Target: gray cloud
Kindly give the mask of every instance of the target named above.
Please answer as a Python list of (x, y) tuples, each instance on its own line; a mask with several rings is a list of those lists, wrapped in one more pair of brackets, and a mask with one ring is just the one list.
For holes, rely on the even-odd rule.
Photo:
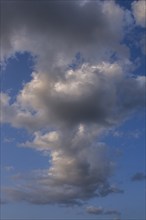
[(102, 207), (98, 207), (90, 206), (86, 208), (87, 213), (96, 215), (100, 215), (104, 213), (104, 211)]
[(63, 73), (64, 75), (64, 80), (59, 78), (58, 80), (50, 78), (47, 74), (33, 74), (33, 79), (29, 83), (28, 82), (20, 92), (15, 103), (9, 104), (10, 98), (5, 94), (1, 95), (2, 116), (3, 116), (1, 120), (8, 122), (17, 127), (21, 127), (21, 126), (32, 129), (36, 129), (49, 125), (74, 126), (83, 123), (96, 123), (103, 126), (112, 126), (125, 119), (128, 115), (134, 111), (142, 108), (145, 104), (144, 98), (145, 84), (145, 76), (140, 76), (136, 78), (131, 77), (127, 78), (123, 72), (122, 66), (117, 63), (112, 64), (108, 63), (101, 63), (95, 66), (87, 64), (76, 70), (69, 70)]
[(86, 211), (88, 214), (99, 215), (113, 215), (117, 217), (120, 217), (121, 213), (117, 210), (105, 210), (103, 207), (99, 206), (100, 207), (92, 206), (88, 206), (87, 208), (86, 206)]
[(146, 175), (145, 174), (141, 172), (138, 172), (134, 174), (131, 178), (132, 181), (142, 181), (146, 179)]
[[(128, 55), (128, 48), (119, 44), (123, 37), (124, 26), (129, 25), (128, 20), (133, 17), (125, 11), (117, 4), (113, 1), (110, 2), (106, 1), (89, 1), (85, 4), (81, 6), (80, 1), (64, 1), (60, 2), (56, 1), (26, 1), (22, 0), (13, 2), (7, 1), (3, 1), (1, 4), (2, 9), (1, 46), (1, 57), (3, 58), (15, 53), (17, 51), (29, 51), (33, 54), (39, 56), (39, 63), (36, 63), (40, 70), (47, 71), (53, 66), (59, 65), (59, 63), (68, 63), (79, 50), (87, 58), (93, 60), (97, 58), (101, 60), (104, 57), (108, 58), (107, 54), (113, 50), (127, 58)], [(111, 16), (111, 11), (115, 12)], [(114, 28), (112, 27), (114, 22)]]
[[(124, 191), (112, 185), (109, 180), (113, 172), (114, 164), (109, 157), (104, 143), (100, 143), (98, 137), (106, 130), (122, 121), (134, 110), (140, 108), (144, 105), (143, 100), (143, 93), (145, 82), (145, 77), (129, 78), (125, 77), (121, 67), (117, 64), (102, 63), (96, 66), (91, 66), (87, 64), (76, 70), (69, 70), (65, 72), (64, 79), (49, 79), (48, 75), (38, 73), (33, 75), (33, 80), (27, 83), (17, 97), (16, 102), (9, 104), (9, 96), (3, 93), (1, 97), (2, 105), (3, 120), (10, 123), (16, 127), (24, 127), (30, 129), (34, 132), (32, 140), (21, 144), (24, 147), (31, 147), (44, 153), (50, 155), (50, 167), (44, 175), (42, 169), (41, 174), (36, 175), (37, 183), (32, 177), (22, 176), (22, 186), (20, 189), (16, 187), (6, 189), (5, 192), (8, 198), (15, 201), (25, 201), (36, 204), (58, 203), (69, 204), (79, 204), (93, 197), (103, 197), (113, 193), (123, 193)], [(40, 129), (46, 128), (45, 133)], [(95, 101), (97, 96), (97, 103)]]
[[(32, 75), (32, 80), (24, 85), (21, 91), (19, 91), (14, 102), (13, 102), (7, 93), (1, 93), (1, 123), (8, 123), (17, 128), (25, 128), (30, 131), (32, 135), (32, 139), (25, 142), (21, 143), (21, 147), (30, 147), (41, 152), (46, 155), (50, 154), (50, 163), (48, 170), (43, 170), (33, 171), (28, 174), (15, 177), (15, 187), (8, 187), (2, 190), (9, 201), (25, 201), (35, 204), (64, 204), (68, 205), (77, 204), (81, 204), (85, 201), (93, 197), (106, 196), (111, 193), (123, 193), (123, 190), (110, 184), (110, 178), (113, 173), (114, 164), (108, 153), (107, 146), (100, 142), (99, 136), (112, 127), (117, 125), (123, 121), (136, 110), (141, 110), (144, 106), (145, 76), (140, 76), (134, 77), (127, 73), (132, 64), (128, 58), (129, 54), (129, 49), (120, 43), (124, 36), (125, 25), (132, 26), (133, 20), (130, 12), (123, 9), (113, 1), (90, 1), (81, 5), (81, 1), (23, 1), (23, 0), (12, 2), (6, 0), (1, 2), (2, 10), (2, 25), (1, 32), (2, 42), (1, 47), (2, 55), (2, 59), (8, 58), (16, 52), (28, 51), (37, 57), (35, 67), (36, 71)], [(79, 65), (74, 69), (69, 68), (69, 66), (74, 58), (74, 55), (79, 52), (83, 55), (84, 62)], [(111, 56), (114, 52), (116, 56), (115, 62), (111, 61)], [(95, 213), (102, 212), (102, 210), (95, 209)]]
[[(90, 198), (94, 197), (105, 196), (111, 193), (115, 193), (116, 192), (110, 184), (109, 179), (113, 172), (114, 166), (113, 162), (109, 159), (107, 147), (102, 143), (95, 143), (93, 146), (93, 134), (87, 135), (80, 129), (73, 133), (71, 132), (65, 135), (58, 140), (53, 134), (48, 136), (48, 140), (41, 137), (35, 141), (35, 144), (39, 143), (42, 147), (42, 151), (50, 150), (51, 164), (50, 168), (43, 170), (37, 170), (25, 175), (17, 175), (13, 178), (15, 182), (19, 183), (19, 187), (15, 186), (16, 187), (8, 188), (4, 189), (6, 197), (9, 201), (26, 201), (35, 204), (51, 204), (60, 203), (68, 205), (75, 204), (81, 204)], [(54, 141), (53, 145), (49, 144), (50, 140)], [(49, 149), (45, 149), (47, 145)]]
[(119, 211), (115, 210), (108, 210), (107, 212), (106, 210), (104, 214), (109, 215), (115, 215), (120, 216), (121, 214)]
[(0, 200), (0, 205), (4, 205), (8, 203), (8, 202), (4, 200)]
[(100, 187), (99, 191), (101, 196), (104, 197), (111, 193), (122, 193), (123, 195), (124, 192), (125, 191), (114, 186), (110, 186), (109, 184), (105, 185), (100, 186)]

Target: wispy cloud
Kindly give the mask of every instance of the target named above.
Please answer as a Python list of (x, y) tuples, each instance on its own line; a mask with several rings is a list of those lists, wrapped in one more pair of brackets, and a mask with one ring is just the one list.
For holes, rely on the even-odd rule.
[(141, 181), (146, 180), (146, 174), (145, 174), (141, 172), (138, 172), (134, 174), (131, 178), (132, 181)]
[(87, 213), (96, 215), (100, 215), (104, 213), (104, 209), (102, 207), (98, 207), (90, 206), (86, 208)]
[(88, 214), (97, 215), (109, 215), (110, 216), (111, 215), (117, 217), (115, 218), (120, 218), (121, 214), (122, 213), (117, 210), (113, 209), (107, 210), (100, 206), (99, 207), (95, 206), (88, 206), (87, 208), (86, 206), (86, 211)]
[(5, 166), (4, 169), (5, 171), (9, 172), (14, 170), (14, 167), (12, 166)]

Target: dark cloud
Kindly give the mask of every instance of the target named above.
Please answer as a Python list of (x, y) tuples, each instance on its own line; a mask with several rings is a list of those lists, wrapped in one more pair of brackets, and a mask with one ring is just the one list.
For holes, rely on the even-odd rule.
[(108, 184), (105, 185), (101, 185), (99, 188), (99, 195), (103, 197), (104, 197), (111, 193), (122, 193), (123, 195), (124, 192), (125, 191), (114, 186), (111, 186)]
[[(127, 50), (123, 45), (123, 47), (117, 44), (122, 40), (123, 34), (125, 11), (112, 1), (109, 3), (106, 1), (89, 1), (85, 4), (81, 6), (80, 1), (26, 1), (22, 0), (18, 1), (6, 1), (1, 2), (2, 11), (1, 34), (1, 54), (1, 58), (8, 56), (17, 51), (29, 51), (40, 57), (38, 66), (46, 70), (50, 69), (50, 65), (55, 66), (54, 61), (61, 55), (64, 61), (72, 58), (73, 54), (80, 51), (87, 57), (91, 59), (96, 55), (96, 59), (106, 54), (105, 51), (110, 48), (111, 51), (115, 49), (126, 56)], [(111, 17), (111, 11), (115, 12)], [(113, 21), (114, 23), (114, 30), (113, 27)]]
[(145, 174), (141, 172), (138, 172), (132, 176), (131, 179), (133, 181), (142, 181), (146, 179), (146, 175)]

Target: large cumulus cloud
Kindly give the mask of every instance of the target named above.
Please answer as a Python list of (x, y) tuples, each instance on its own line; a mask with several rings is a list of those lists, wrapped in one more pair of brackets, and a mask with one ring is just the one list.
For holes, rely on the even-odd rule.
[[(2, 94), (2, 121), (10, 123), (15, 127), (24, 127), (33, 132), (33, 140), (20, 144), (24, 147), (29, 147), (50, 155), (50, 167), (44, 176), (36, 177), (38, 182), (36, 191), (33, 187), (34, 181), (32, 177), (26, 178), (31, 184), (28, 189), (23, 176), (22, 179), (25, 182), (20, 190), (13, 188), (6, 191), (8, 197), (20, 200), (25, 200), (29, 202), (42, 204), (49, 203), (57, 203), (79, 204), (80, 202), (95, 196), (105, 196), (111, 193), (123, 193), (123, 191), (111, 185), (109, 179), (113, 173), (114, 163), (109, 157), (105, 144), (100, 142), (99, 136), (106, 130), (116, 125), (127, 117), (134, 111), (140, 109), (144, 106), (145, 76), (133, 77), (128, 77), (123, 72), (121, 66), (117, 64), (102, 63), (95, 66), (87, 64), (76, 70), (68, 70), (64, 73), (64, 77), (60, 78), (59, 75), (51, 78), (46, 74), (35, 73), (32, 80), (25, 85), (18, 95), (15, 102), (10, 104), (8, 95)], [(32, 199), (30, 202), (30, 194)], [(43, 193), (43, 197), (39, 196)]]
[[(14, 102), (6, 92), (1, 93), (1, 123), (10, 123), (13, 127), (22, 128), (26, 128), (32, 135), (32, 139), (25, 142), (21, 143), (21, 147), (30, 147), (41, 152), (45, 155), (49, 155), (49, 162), (48, 169), (33, 171), (26, 175), (18, 175), (15, 179), (16, 182), (20, 182), (19, 186), (4, 188), (3, 192), (6, 196), (6, 200), (25, 201), (36, 204), (60, 203), (61, 204), (80, 204), (86, 200), (96, 196), (105, 196), (111, 193), (123, 193), (123, 191), (110, 182), (110, 178), (113, 173), (114, 164), (108, 153), (108, 148), (104, 143), (100, 142), (100, 135), (122, 122), (130, 115), (134, 112), (144, 107), (145, 76), (133, 76), (130, 68), (132, 64), (129, 58), (129, 48), (121, 43), (127, 30), (127, 27), (133, 28), (134, 22), (130, 11), (122, 8), (113, 1), (41, 1), (17, 1), (13, 2), (5, 0), (1, 4), (2, 8), (1, 47), (1, 57), (3, 61), (17, 52), (22, 52), (27, 51), (36, 56), (35, 70), (32, 74), (32, 78), (29, 83), (24, 84), (22, 90), (18, 92)], [(73, 56), (79, 52), (83, 58), (82, 62), (75, 61)], [(71, 64), (76, 66), (71, 69)]]
[(48, 125), (65, 126), (75, 126), (81, 123), (91, 123), (106, 126), (114, 125), (123, 119), (130, 113), (139, 108), (144, 107), (144, 101), (145, 79), (144, 75), (136, 78), (127, 76), (123, 71), (122, 67), (116, 63), (112, 64), (103, 62), (95, 66), (87, 64), (83, 64), (78, 70), (68, 70), (65, 72), (58, 73), (52, 77), (49, 77), (48, 74), (34, 73), (32, 81), (26, 84), (20, 93), (18, 94), (16, 102), (9, 104), (9, 99), (6, 94), (2, 94), (2, 109), (5, 113), (2, 120), (12, 123), (15, 127), (26, 127), (34, 129), (41, 128)]
[(123, 31), (125, 26), (129, 25), (130, 18), (132, 19), (130, 12), (125, 11), (112, 1), (89, 1), (85, 4), (80, 4), (80, 1), (63, 1), (59, 2), (55, 1), (29, 1), (29, 2), (21, 0), (13, 2), (7, 1), (3, 1), (1, 4), (2, 9), (1, 36), (1, 58), (3, 59), (13, 54), (17, 51), (29, 51), (33, 54), (39, 56), (39, 63), (37, 64), (38, 68), (45, 70), (55, 65), (65, 64), (69, 62), (74, 54), (79, 51), (83, 53), (86, 59), (100, 59), (107, 54), (111, 53), (115, 50), (125, 57), (128, 55), (128, 48), (119, 44), (123, 37)]

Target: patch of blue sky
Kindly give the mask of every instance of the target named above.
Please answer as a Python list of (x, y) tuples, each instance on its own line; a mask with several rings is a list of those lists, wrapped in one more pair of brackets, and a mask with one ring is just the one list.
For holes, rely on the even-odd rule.
[(9, 166), (13, 166), (16, 173), (17, 172), (22, 172), (29, 171), (35, 169), (43, 169), (48, 168), (49, 161), (48, 163), (49, 158), (44, 156), (39, 152), (31, 148), (21, 146), (21, 143), (24, 143), (27, 139), (31, 137), (32, 136), (28, 132), (23, 129), (19, 129), (10, 127), (10, 126), (6, 124), (1, 126), (1, 139), (2, 137), (1, 144), (1, 156), (2, 154), (1, 163), (1, 167)]
[(72, 61), (69, 65), (69, 68), (75, 70), (79, 68), (85, 61), (85, 60), (80, 52), (77, 52), (75, 55), (74, 59)]
[(116, 0), (116, 4), (117, 2), (120, 6), (125, 8), (126, 9), (132, 10), (131, 9), (131, 5), (133, 1), (134, 3), (134, 0), (126, 0), (120, 1), (122, 0)]
[(1, 79), (1, 90), (2, 92), (6, 92), (10, 95), (12, 103), (15, 100), (16, 96), (21, 89), (22, 89), (24, 84), (28, 82), (32, 79), (31, 75), (34, 69), (34, 65), (35, 59), (32, 57), (30, 53), (26, 52), (24, 53), (17, 53), (7, 61), (7, 64), (5, 68), (1, 68), (0, 81)]
[(135, 67), (133, 69), (133, 74), (138, 75), (145, 75), (146, 59), (146, 55), (144, 51), (145, 50), (144, 48), (146, 43), (146, 39), (144, 37), (146, 33), (145, 29), (142, 28), (137, 26), (132, 30), (131, 31), (129, 34), (125, 35), (125, 37), (121, 43), (124, 44), (129, 47), (129, 49), (130, 57), (129, 57), (133, 64), (134, 61)]
[(86, 215), (81, 209), (81, 207), (71, 207), (52, 205), (44, 205), (40, 206), (39, 204), (36, 208), (36, 205), (31, 204), (27, 204), (24, 202), (20, 204), (18, 203), (8, 204), (3, 206), (2, 212), (1, 215), (3, 219), (12, 219), (12, 217), (13, 215), (13, 219), (17, 220), (26, 219), (33, 219), (38, 220), (43, 219), (41, 220), (53, 219), (67, 220), (72, 219), (70, 220), (75, 220), (80, 219), (85, 220), (86, 218), (94, 219), (94, 216), (91, 218), (91, 216)]
[(113, 160), (117, 161), (118, 166), (116, 169), (116, 180), (118, 181), (122, 181), (123, 179), (128, 180), (135, 173), (139, 171), (141, 171), (145, 173), (146, 169), (145, 163), (146, 159), (145, 152), (145, 146), (146, 142), (145, 133), (146, 130), (145, 125), (145, 114), (141, 115), (142, 114), (135, 114), (135, 116), (128, 120), (120, 126), (114, 131), (110, 132), (108, 135), (103, 138), (103, 141), (110, 147), (111, 153)]

